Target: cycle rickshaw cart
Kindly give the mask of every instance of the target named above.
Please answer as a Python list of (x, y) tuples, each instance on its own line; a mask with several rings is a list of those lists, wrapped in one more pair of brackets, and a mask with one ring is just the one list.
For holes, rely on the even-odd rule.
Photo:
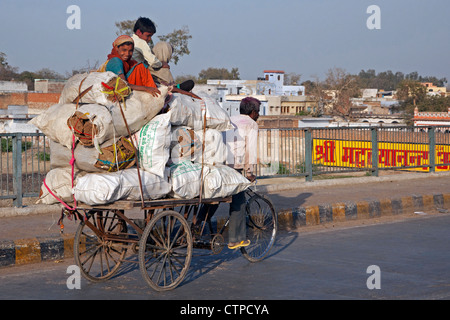
[[(232, 202), (232, 197), (205, 199), (200, 198), (183, 199), (174, 198), (153, 200), (145, 200), (142, 195), (142, 187), (139, 171), (139, 163), (137, 160), (138, 174), (141, 192), (141, 201), (119, 200), (107, 205), (96, 205), (92, 206), (79, 203), (74, 207), (63, 209), (62, 219), (66, 214), (81, 219), (74, 240), (74, 258), (83, 276), (92, 281), (105, 281), (117, 273), (122, 263), (131, 261), (125, 259), (129, 250), (138, 255), (138, 263), (141, 274), (150, 287), (158, 291), (170, 290), (176, 288), (186, 276), (192, 259), (194, 248), (210, 249), (212, 253), (219, 253), (226, 244), (223, 235), (228, 223), (228, 218), (218, 231), (210, 234), (208, 239), (202, 236), (193, 236), (191, 229), (191, 222), (198, 212), (199, 206)], [(247, 192), (246, 213), (247, 235), (251, 242), (249, 246), (240, 249), (244, 257), (253, 263), (265, 258), (274, 243), (277, 231), (277, 216), (270, 200), (248, 188)], [(139, 213), (144, 215), (140, 219), (132, 218), (125, 211), (140, 208)], [(124, 122), (130, 137), (131, 133), (118, 98), (117, 99)], [(211, 220), (207, 214), (204, 222), (212, 231)], [(206, 127), (206, 112), (203, 112), (203, 133)], [(80, 97), (91, 88), (79, 93)], [(204, 150), (205, 139), (203, 139), (202, 154)], [(112, 94), (117, 98), (114, 89)], [(134, 150), (137, 149), (131, 140)]]
[[(193, 235), (191, 225), (192, 219), (201, 205), (228, 203), (232, 201), (232, 196), (224, 198), (204, 199), (164, 199), (145, 201), (133, 201), (121, 200), (108, 205), (89, 206), (80, 204), (70, 214), (81, 220), (74, 238), (74, 258), (83, 276), (92, 281), (101, 281), (109, 279), (117, 273), (123, 262), (133, 262), (126, 259), (127, 252), (131, 251), (138, 256), (139, 269), (143, 277), (150, 287), (158, 291), (164, 291), (176, 288), (184, 280), (190, 265), (194, 248), (210, 250), (212, 254), (218, 254), (226, 244), (223, 234), (228, 224), (229, 216), (217, 232), (199, 236)], [(266, 257), (274, 243), (277, 231), (277, 216), (270, 200), (250, 189), (246, 189), (246, 211), (247, 235), (251, 242), (250, 246), (239, 248), (244, 257), (251, 262), (257, 262)], [(126, 211), (140, 207), (144, 219), (128, 218)], [(203, 224), (212, 231), (211, 219), (206, 217)]]

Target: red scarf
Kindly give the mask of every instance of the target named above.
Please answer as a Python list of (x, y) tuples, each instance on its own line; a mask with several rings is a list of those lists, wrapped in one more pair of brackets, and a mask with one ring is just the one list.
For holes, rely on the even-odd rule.
[(124, 70), (125, 76), (131, 68), (137, 64), (137, 61), (131, 59), (131, 58), (127, 61), (122, 60), (118, 53), (117, 48), (115, 47), (113, 47), (110, 54), (107, 56), (108, 60), (109, 60), (115, 57), (119, 58), (122, 62), (123, 64)]

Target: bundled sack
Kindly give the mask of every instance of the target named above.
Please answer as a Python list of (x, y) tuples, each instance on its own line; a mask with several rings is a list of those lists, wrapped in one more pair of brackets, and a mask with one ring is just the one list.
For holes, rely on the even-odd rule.
[(51, 140), (57, 142), (70, 149), (73, 143), (73, 137), (71, 129), (67, 126), (67, 119), (73, 115), (76, 110), (76, 104), (55, 104), (42, 113), (38, 116), (29, 121), (29, 123), (34, 125), (40, 130)]
[(142, 169), (146, 171), (157, 175), (164, 178), (165, 167), (170, 157), (171, 132), (170, 115), (166, 113), (158, 115), (142, 127), (133, 137), (138, 150), (139, 160), (139, 164)]
[(74, 153), (75, 161), (75, 167), (86, 172), (101, 172), (105, 171), (112, 172), (127, 169), (135, 165), (136, 161), (136, 153), (131, 141), (132, 140), (122, 137), (112, 144), (105, 143), (100, 149), (100, 152), (95, 148), (90, 148), (81, 146), (77, 146)]
[[(103, 172), (107, 171), (112, 172), (127, 169), (135, 165), (136, 161), (136, 153), (130, 139), (122, 137), (114, 143), (107, 142), (102, 145), (99, 150), (96, 148), (77, 145), (74, 151), (75, 164), (74, 165), (76, 169), (88, 172)], [(66, 168), (71, 166), (70, 162), (72, 158), (72, 151), (58, 143), (50, 141), (50, 163), (52, 168)]]
[[(39, 204), (54, 204), (59, 203), (58, 198), (65, 203), (69, 202), (73, 202), (72, 183), (72, 173), (71, 168), (54, 168), (47, 173), (44, 182), (41, 187), (40, 192), (39, 198), (36, 203)], [(85, 175), (83, 172), (75, 171), (74, 176), (74, 186), (81, 177)]]
[(71, 150), (57, 142), (50, 140), (49, 144), (50, 152), (50, 167), (53, 168), (70, 168), (71, 166), (70, 162), (72, 157), (72, 153)]
[(209, 167), (209, 171), (204, 179), (203, 190), (202, 196), (206, 199), (231, 196), (247, 189), (252, 183), (236, 170), (226, 165), (216, 165)]
[(223, 136), (221, 132), (215, 129), (207, 129), (204, 131), (195, 131), (200, 140), (201, 144), (204, 138), (205, 140), (203, 153), (203, 157), (202, 157), (200, 148), (200, 156), (196, 157), (194, 161), (198, 162), (211, 165), (224, 164), (226, 160), (227, 156), (227, 148), (223, 140)]
[(99, 145), (112, 138), (116, 135), (111, 114), (107, 107), (97, 104), (88, 104), (82, 105), (67, 119), (67, 125), (80, 143), (85, 146), (92, 146), (95, 144)]
[[(79, 179), (74, 189), (74, 195), (77, 200), (89, 205), (98, 205), (110, 203), (121, 200), (127, 200), (136, 201), (141, 200), (141, 194), (137, 167), (116, 172), (99, 174), (95, 173), (87, 174)], [(161, 177), (139, 169), (142, 185), (142, 191), (144, 196), (144, 200), (161, 198), (167, 195), (170, 191), (170, 185), (166, 178)]]
[[(135, 133), (160, 112), (164, 105), (166, 97), (168, 93), (168, 87), (159, 87), (161, 93), (158, 97), (154, 97), (150, 94), (146, 92), (134, 91), (122, 106), (122, 110), (117, 102), (108, 106), (93, 104), (79, 105), (77, 109), (77, 104), (55, 104), (38, 116), (32, 119), (30, 123), (34, 125), (46, 135), (49, 139), (59, 143), (71, 149), (72, 145), (73, 133), (81, 143), (88, 146), (97, 144), (100, 145), (105, 142), (113, 139), (117, 139), (122, 136), (128, 136), (128, 131), (123, 116), (124, 115), (131, 134)], [(81, 118), (84, 118), (83, 123), (79, 123)], [(72, 132), (72, 128), (78, 128)]]
[[(193, 163), (189, 161), (185, 161), (177, 164), (173, 164), (170, 166), (169, 181), (171, 185), (172, 190), (171, 195), (175, 198), (188, 199), (192, 199), (200, 195), (200, 191), (202, 180), (202, 165), (197, 163)], [(209, 170), (208, 166), (203, 166), (203, 178), (208, 174)]]
[(114, 95), (112, 94), (110, 90), (101, 83), (105, 83), (108, 87), (113, 88), (120, 93), (123, 97), (127, 97), (131, 92), (131, 90), (125, 82), (113, 72), (108, 71), (106, 72), (97, 72), (78, 74), (75, 75), (70, 78), (65, 85), (62, 91), (59, 102), (61, 104), (76, 103), (78, 98), (78, 103), (109, 105), (115, 101)]
[(169, 88), (165, 86), (162, 86), (157, 89), (161, 92), (157, 97), (153, 97), (150, 93), (141, 91), (133, 91), (132, 93), (124, 103), (116, 103), (109, 107), (116, 132), (116, 136), (126, 136), (128, 133), (122, 114), (124, 115), (128, 126), (132, 134), (138, 131), (146, 124), (159, 114), (164, 107), (166, 98), (169, 92)]
[(201, 161), (202, 144), (200, 139), (194, 130), (188, 127), (183, 126), (181, 127), (173, 127), (171, 133), (170, 159), (171, 163), (177, 164), (186, 161), (198, 162), (199, 158)]
[(223, 110), (215, 99), (209, 97), (205, 97), (200, 100), (184, 94), (174, 93), (168, 103), (171, 123), (176, 126), (187, 126), (195, 130), (199, 130), (203, 128), (205, 112), (206, 112), (206, 127), (215, 129), (221, 131), (225, 131), (233, 129), (229, 115)]
[(146, 92), (134, 91), (126, 103), (120, 105), (117, 103), (106, 106), (93, 104), (81, 105), (67, 121), (68, 126), (72, 129), (75, 135), (81, 144), (88, 146), (97, 145), (122, 136), (128, 136), (128, 131), (132, 134), (139, 130), (159, 113), (164, 106), (165, 97), (168, 91), (168, 87), (160, 87), (161, 95), (154, 97), (150, 94)]

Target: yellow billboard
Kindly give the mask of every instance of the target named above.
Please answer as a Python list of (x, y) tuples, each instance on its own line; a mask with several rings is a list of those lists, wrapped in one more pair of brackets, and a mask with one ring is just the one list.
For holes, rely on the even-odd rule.
[[(372, 164), (372, 143), (367, 141), (336, 140), (326, 139), (313, 139), (313, 163), (326, 166), (361, 168), (371, 168)], [(429, 171), (429, 167), (420, 167), (429, 165), (429, 146), (426, 144), (396, 143), (380, 142), (378, 145), (378, 168), (403, 167), (419, 167), (409, 169), (412, 170)], [(450, 163), (450, 145), (436, 145), (435, 156), (435, 164), (441, 164)], [(450, 165), (435, 166), (435, 171), (446, 171), (450, 170)]]

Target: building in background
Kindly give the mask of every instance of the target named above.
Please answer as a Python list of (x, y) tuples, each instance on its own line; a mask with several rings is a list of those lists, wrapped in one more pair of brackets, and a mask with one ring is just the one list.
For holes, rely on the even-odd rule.
[(264, 116), (269, 115), (282, 115), (283, 111), (287, 115), (294, 113), (301, 110), (305, 112), (308, 108), (312, 110), (312, 106), (306, 102), (305, 91), (305, 86), (284, 85), (284, 71), (276, 70), (264, 70), (264, 76), (255, 80), (208, 80), (206, 85), (198, 84), (194, 87), (193, 92), (197, 94), (207, 94), (216, 99), (223, 109), (227, 111), (229, 115), (239, 114), (239, 105), (241, 100), (248, 96), (255, 97), (261, 101), (261, 106), (260, 115)]

